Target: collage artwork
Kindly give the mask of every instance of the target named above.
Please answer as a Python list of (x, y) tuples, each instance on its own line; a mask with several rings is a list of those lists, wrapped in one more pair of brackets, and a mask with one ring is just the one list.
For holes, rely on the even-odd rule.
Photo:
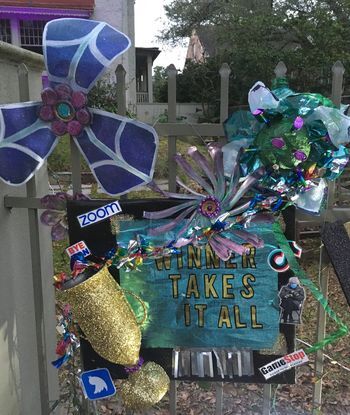
[[(53, 240), (65, 239), (69, 233), (71, 245), (65, 251), (72, 272), (54, 275), (54, 285), (64, 303), (57, 327), (60, 338), (56, 348), (58, 359), (51, 363), (57, 368), (63, 367), (83, 345), (104, 360), (105, 366), (86, 367), (80, 378), (84, 394), (89, 400), (101, 399), (116, 393), (112, 379), (124, 378), (118, 391), (127, 409), (142, 410), (159, 402), (169, 389), (170, 379), (211, 377), (221, 381), (231, 381), (237, 370), (261, 383), (270, 380), (282, 383), (285, 375), (308, 361), (308, 356), (347, 334), (348, 329), (332, 310), (323, 295), (297, 263), (303, 250), (283, 232), (283, 214), (296, 208), (310, 215), (320, 215), (327, 207), (328, 183), (340, 177), (349, 160), (350, 124), (346, 106), (336, 107), (331, 100), (319, 94), (296, 92), (290, 89), (286, 78), (276, 78), (270, 89), (259, 81), (252, 86), (248, 95), (249, 110), (234, 112), (224, 123), (226, 143), (205, 142), (205, 152), (192, 145), (186, 155), (177, 154), (174, 158), (182, 177), (177, 179), (177, 193), (162, 190), (153, 179), (159, 141), (155, 129), (141, 122), (87, 106), (87, 95), (115, 59), (130, 47), (130, 39), (104, 22), (78, 19), (58, 19), (47, 23), (43, 36), (44, 58), (49, 81), (41, 93), (42, 101), (4, 105), (0, 106), (0, 178), (9, 185), (16, 186), (26, 183), (41, 168), (61, 137), (68, 134), (81, 152), (99, 185), (112, 199), (95, 201), (82, 194), (55, 193), (42, 198), (41, 223), (50, 226)], [(274, 349), (282, 332), (295, 333), (296, 326), (302, 324), (302, 313), (306, 295), (314, 296), (335, 323), (336, 331), (304, 350), (288, 350), (286, 355), (258, 355), (257, 351)], [(125, 195), (141, 185), (146, 186), (161, 197), (154, 202), (138, 201), (136, 205), (118, 196)], [(102, 228), (109, 230), (112, 244), (106, 245)], [(242, 368), (235, 368), (237, 353), (242, 357)], [(74, 215), (69, 206), (79, 207)]]

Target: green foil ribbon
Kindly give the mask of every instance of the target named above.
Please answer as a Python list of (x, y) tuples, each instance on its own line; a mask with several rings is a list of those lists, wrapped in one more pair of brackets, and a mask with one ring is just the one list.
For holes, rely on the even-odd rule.
[(308, 288), (314, 297), (321, 305), (327, 314), (338, 326), (338, 330), (326, 336), (323, 340), (316, 343), (312, 346), (306, 349), (306, 353), (313, 353), (336, 341), (349, 333), (349, 329), (329, 306), (328, 301), (317, 287), (309, 278), (301, 268), (287, 242), (278, 223), (274, 223), (273, 228), (277, 242), (285, 254), (287, 258), (291, 270), (298, 276), (301, 283)]

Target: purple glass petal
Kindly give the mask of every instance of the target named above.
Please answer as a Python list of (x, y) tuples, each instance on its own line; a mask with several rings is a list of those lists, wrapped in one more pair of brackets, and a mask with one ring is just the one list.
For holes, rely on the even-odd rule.
[(174, 193), (163, 190), (152, 180), (147, 186), (152, 190), (158, 193), (159, 193), (165, 197), (178, 199), (193, 200), (200, 200), (204, 198), (204, 195), (185, 194), (183, 193)]
[(86, 195), (82, 193), (75, 193), (73, 197), (73, 200), (90, 200), (90, 198)]
[(201, 168), (211, 182), (214, 188), (216, 188), (217, 184), (217, 180), (214, 173), (213, 168), (209, 163), (207, 159), (198, 151), (197, 147), (193, 146), (188, 149), (188, 153), (192, 158)]
[(260, 168), (253, 173), (254, 174), (249, 175), (241, 185), (241, 186), (238, 191), (234, 194), (232, 196), (228, 201), (230, 208), (232, 208), (244, 195), (263, 175), (265, 171), (264, 168)]
[(208, 184), (192, 167), (180, 154), (176, 154), (174, 158), (176, 162), (184, 171), (187, 175), (198, 183), (205, 190), (211, 195), (212, 195), (214, 191), (213, 187)]
[(155, 228), (149, 230), (149, 235), (153, 236), (162, 234), (169, 231), (173, 229), (183, 221), (195, 208), (196, 207), (191, 206), (180, 214), (175, 219), (168, 223), (159, 227)]
[(156, 220), (160, 219), (167, 218), (182, 210), (191, 206), (195, 206), (199, 203), (196, 201), (190, 201), (185, 203), (181, 203), (181, 204), (164, 210), (158, 211), (149, 212), (145, 211), (143, 213), (143, 217), (147, 219), (156, 219)]
[(262, 248), (264, 245), (264, 241), (255, 234), (248, 232), (242, 229), (238, 229), (236, 230), (232, 230), (232, 234), (233, 234), (251, 244), (252, 245), (257, 248)]
[(49, 226), (53, 226), (59, 223), (62, 219), (63, 215), (65, 215), (65, 212), (52, 210), (46, 210), (41, 214), (40, 219), (42, 224)]
[(223, 157), (223, 153), (221, 148), (222, 147), (217, 144), (213, 144), (209, 145), (209, 151), (212, 157), (213, 157), (214, 163), (215, 174), (217, 178), (217, 188), (215, 194), (216, 197), (221, 201), (224, 196), (225, 192), (225, 179), (224, 174)]
[(225, 237), (225, 238), (215, 234), (214, 239), (220, 243), (224, 244), (233, 252), (235, 252), (241, 255), (246, 252), (247, 252), (247, 248), (230, 240), (230, 239)]
[(42, 198), (41, 199), (41, 204), (42, 208), (58, 210), (65, 210), (66, 208), (68, 198), (69, 200), (69, 195), (63, 192), (59, 192), (53, 195), (47, 195)]
[(57, 223), (59, 224), (54, 225), (51, 230), (51, 234), (52, 240), (56, 241), (65, 239), (68, 235), (68, 231), (65, 227), (60, 224), (62, 223)]

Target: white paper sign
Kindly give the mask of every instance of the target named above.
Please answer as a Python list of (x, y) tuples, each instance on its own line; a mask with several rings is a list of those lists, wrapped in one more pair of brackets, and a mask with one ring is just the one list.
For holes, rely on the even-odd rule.
[(121, 212), (122, 210), (118, 201), (114, 201), (102, 207), (96, 209), (92, 211), (79, 215), (77, 218), (81, 227), (85, 227), (96, 223), (112, 216)]
[(290, 354), (286, 355), (267, 364), (259, 369), (262, 374), (266, 380), (278, 374), (288, 370), (294, 367), (299, 366), (309, 361), (309, 360), (305, 352), (301, 349)]

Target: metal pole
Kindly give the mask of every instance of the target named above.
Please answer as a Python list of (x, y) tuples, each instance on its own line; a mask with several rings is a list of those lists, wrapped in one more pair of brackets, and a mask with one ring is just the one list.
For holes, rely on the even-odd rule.
[[(221, 81), (220, 84), (220, 122), (222, 123), (228, 118), (229, 96), (229, 78), (231, 73), (231, 69), (227, 63), (223, 63), (219, 71)], [(219, 143), (223, 145), (227, 142), (225, 137), (219, 137)]]
[[(172, 123), (176, 122), (176, 79), (177, 71), (174, 65), (172, 64), (167, 68), (168, 80), (168, 122)], [(168, 136), (168, 180), (169, 184), (168, 184), (170, 192), (176, 192), (176, 163), (174, 159), (176, 152), (176, 136)]]
[[(42, 283), (42, 276), (40, 250), (38, 211), (34, 208), (28, 208), (28, 215), (30, 242), (30, 246), (32, 273), (34, 308), (35, 329), (38, 365), (38, 369), (40, 393), (40, 400), (41, 414), (45, 415), (49, 413), (49, 400), (48, 383), (46, 362), (44, 324), (43, 290)], [(30, 101), (28, 73), (29, 71), (25, 64), (22, 63), (18, 68), (19, 97), (21, 102)], [(26, 185), (27, 196), (34, 199), (37, 195), (35, 176)]]

